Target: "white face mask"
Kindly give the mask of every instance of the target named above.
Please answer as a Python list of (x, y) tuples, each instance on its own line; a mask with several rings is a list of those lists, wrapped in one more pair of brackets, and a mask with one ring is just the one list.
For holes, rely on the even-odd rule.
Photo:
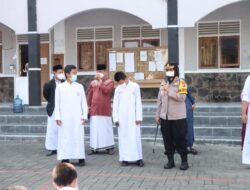
[(104, 74), (102, 73), (98, 73), (101, 79), (102, 78), (104, 77)]
[(174, 71), (167, 71), (166, 74), (167, 77), (174, 77), (175, 73)]
[(61, 73), (57, 75), (57, 77), (60, 81), (61, 80), (65, 79), (65, 75), (62, 73)]

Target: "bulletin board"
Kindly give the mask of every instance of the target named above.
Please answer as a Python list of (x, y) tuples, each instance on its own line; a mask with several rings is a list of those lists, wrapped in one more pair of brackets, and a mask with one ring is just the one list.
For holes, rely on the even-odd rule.
[(168, 53), (167, 48), (113, 48), (108, 50), (108, 62), (109, 74), (110, 78), (114, 77), (115, 72), (119, 71), (123, 71), (131, 80), (135, 81), (139, 84), (141, 88), (158, 88), (165, 75), (164, 74), (164, 66), (168, 60)]

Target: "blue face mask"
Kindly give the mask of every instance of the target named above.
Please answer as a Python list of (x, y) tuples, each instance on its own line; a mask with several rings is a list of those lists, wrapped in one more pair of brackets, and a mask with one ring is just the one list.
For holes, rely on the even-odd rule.
[(71, 80), (72, 82), (76, 82), (77, 80), (77, 75), (72, 75)]

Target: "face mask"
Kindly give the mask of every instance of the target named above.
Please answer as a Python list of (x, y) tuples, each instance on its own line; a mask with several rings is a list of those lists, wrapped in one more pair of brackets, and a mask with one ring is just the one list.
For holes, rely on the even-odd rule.
[(166, 74), (167, 77), (174, 77), (175, 73), (174, 71), (167, 71)]
[(65, 79), (65, 75), (62, 73), (61, 73), (57, 75), (57, 77), (60, 81), (61, 80)]
[(73, 75), (72, 74), (71, 79), (72, 82), (76, 82), (77, 80), (77, 75)]

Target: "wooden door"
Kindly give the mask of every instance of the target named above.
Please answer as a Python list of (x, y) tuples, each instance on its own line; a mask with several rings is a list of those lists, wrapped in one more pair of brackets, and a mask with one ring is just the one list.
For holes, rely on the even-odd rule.
[(96, 44), (96, 65), (101, 64), (106, 64), (107, 66), (108, 54), (107, 50), (110, 48), (112, 48), (112, 41), (97, 41)]
[(64, 54), (53, 54), (53, 56), (52, 67), (56, 65), (62, 65), (63, 69), (64, 67)]
[(27, 77), (28, 71), (28, 45), (26, 44), (22, 44), (24, 45), (20, 45), (19, 48), (20, 56), (19, 54), (20, 58), (20, 70), (19, 75), (25, 77)]
[(78, 45), (78, 69), (84, 71), (94, 71), (94, 42), (79, 42)]
[(2, 73), (2, 69), (3, 65), (2, 60), (2, 45), (0, 43), (0, 73)]
[(49, 44), (41, 44), (40, 47), (41, 69), (41, 93), (42, 101), (46, 101), (45, 100), (43, 96), (43, 87), (45, 83), (49, 80), (50, 80), (49, 73), (50, 75), (49, 67), (50, 69), (49, 58)]

